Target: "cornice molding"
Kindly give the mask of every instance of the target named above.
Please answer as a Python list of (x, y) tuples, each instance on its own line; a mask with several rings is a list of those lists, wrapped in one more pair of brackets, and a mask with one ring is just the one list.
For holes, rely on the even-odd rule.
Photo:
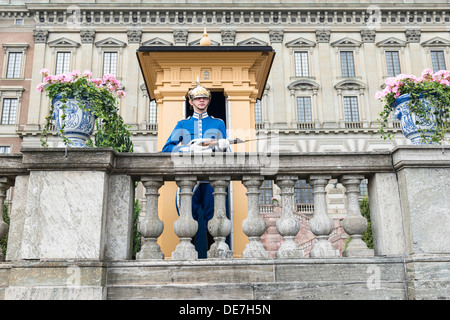
[[(323, 28), (339, 26), (350, 27), (354, 26), (367, 27), (371, 16), (367, 9), (367, 4), (349, 4), (344, 8), (337, 6), (340, 4), (325, 4), (315, 3), (313, 7), (309, 4), (291, 6), (285, 3), (281, 7), (279, 3), (264, 4), (256, 9), (248, 5), (240, 5), (238, 9), (235, 4), (231, 5), (224, 4), (211, 6), (205, 9), (205, 4), (190, 4), (189, 6), (181, 4), (123, 4), (94, 4), (77, 4), (81, 27), (104, 25), (144, 26), (149, 25), (187, 26), (200, 25), (228, 25), (232, 26), (245, 25), (274, 27), (285, 26), (312, 26)], [(414, 27), (440, 25), (446, 27), (450, 22), (450, 17), (447, 4), (433, 4), (428, 5), (424, 4), (399, 4), (394, 6), (387, 4), (377, 4), (379, 11), (377, 21), (381, 26)], [(27, 9), (26, 15), (34, 16), (36, 25), (47, 26), (63, 26), (71, 16), (67, 11), (67, 6), (60, 4), (36, 4), (25, 5)], [(12, 17), (16, 14), (24, 14), (22, 6), (5, 5), (0, 7), (0, 15), (5, 18)]]

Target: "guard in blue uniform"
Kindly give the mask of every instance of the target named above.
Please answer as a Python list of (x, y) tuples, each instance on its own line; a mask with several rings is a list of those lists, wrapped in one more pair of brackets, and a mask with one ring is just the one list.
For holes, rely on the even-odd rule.
[[(161, 152), (202, 152), (227, 151), (230, 145), (226, 135), (226, 129), (223, 120), (214, 118), (208, 115), (207, 111), (211, 98), (209, 90), (197, 83), (197, 86), (188, 92), (189, 102), (194, 111), (193, 116), (178, 122), (164, 146)], [(199, 230), (198, 234), (195, 238), (195, 245), (200, 258), (206, 257), (206, 251), (213, 242), (212, 237), (207, 230), (207, 222), (214, 217), (214, 204), (213, 187), (206, 181), (201, 181), (195, 186), (192, 201), (192, 210), (193, 218), (199, 222)], [(210, 139), (215, 140), (214, 145), (205, 146), (204, 142)], [(206, 237), (199, 237), (199, 234), (206, 233)]]

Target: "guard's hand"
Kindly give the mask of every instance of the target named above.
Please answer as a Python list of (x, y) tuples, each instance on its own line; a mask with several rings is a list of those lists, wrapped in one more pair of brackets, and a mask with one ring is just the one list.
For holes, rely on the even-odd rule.
[(229, 148), (230, 144), (228, 140), (226, 139), (219, 139), (216, 144), (215, 149), (218, 151), (225, 151)]
[(199, 140), (195, 142), (189, 147), (189, 151), (192, 152), (211, 152), (212, 150), (207, 146), (203, 146), (203, 144), (201, 140)]

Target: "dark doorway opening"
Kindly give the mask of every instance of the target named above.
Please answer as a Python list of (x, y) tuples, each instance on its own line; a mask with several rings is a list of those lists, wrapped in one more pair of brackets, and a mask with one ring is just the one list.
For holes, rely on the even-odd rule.
[[(223, 91), (219, 91), (221, 92), (211, 92), (211, 101), (207, 111), (209, 115), (222, 120), (225, 122), (225, 126), (227, 126), (226, 107), (226, 100)], [(186, 118), (193, 115), (193, 110), (190, 105), (189, 103), (189, 99), (187, 97), (186, 102)]]

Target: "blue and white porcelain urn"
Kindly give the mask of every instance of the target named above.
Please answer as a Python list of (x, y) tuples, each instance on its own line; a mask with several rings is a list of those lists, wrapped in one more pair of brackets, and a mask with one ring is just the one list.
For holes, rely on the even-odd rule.
[(95, 116), (88, 110), (82, 110), (79, 106), (79, 104), (89, 108), (89, 103), (85, 100), (79, 100), (69, 97), (64, 108), (64, 104), (61, 100), (61, 95), (59, 94), (52, 99), (52, 104), (54, 107), (53, 115), (52, 116), (55, 121), (58, 132), (60, 131), (63, 123), (62, 114), (67, 114), (64, 121), (65, 125), (63, 130), (65, 136), (69, 141), (68, 147), (81, 148), (87, 147), (86, 142), (93, 133), (95, 125)]
[(434, 132), (436, 128), (436, 122), (435, 107), (430, 104), (429, 100), (422, 97), (420, 99), (424, 104), (428, 114), (425, 118), (410, 111), (408, 104), (410, 100), (410, 94), (403, 94), (396, 99), (394, 103), (394, 115), (400, 122), (402, 131), (405, 137), (411, 140), (412, 145), (418, 145), (429, 144), (429, 142), (421, 136), (423, 131), (425, 137), (429, 138)]

